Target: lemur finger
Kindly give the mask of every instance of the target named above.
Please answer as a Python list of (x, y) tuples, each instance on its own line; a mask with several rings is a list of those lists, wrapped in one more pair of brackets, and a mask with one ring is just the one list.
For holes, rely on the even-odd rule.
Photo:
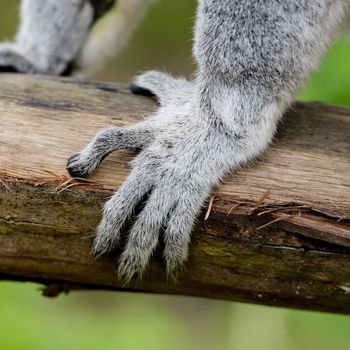
[(120, 244), (121, 238), (121, 231), (126, 222), (132, 215), (136, 207), (147, 193), (151, 190), (152, 184), (151, 176), (147, 176), (142, 169), (135, 168), (132, 171), (128, 178), (109, 200), (105, 204), (103, 213), (103, 217), (97, 229), (96, 235), (93, 242), (92, 252), (97, 256), (98, 256), (108, 253)]
[(154, 96), (158, 100), (161, 105), (165, 105), (170, 102), (178, 102), (182, 99), (188, 99), (189, 94), (191, 94), (192, 90), (192, 83), (183, 78), (175, 78), (168, 74), (157, 71), (149, 71), (137, 76), (134, 80), (129, 89), (134, 93), (149, 96)]
[(161, 187), (157, 187), (152, 193), (149, 198), (146, 205), (138, 217), (131, 230), (127, 244), (119, 262), (118, 273), (118, 277), (128, 282), (136, 275), (141, 277), (148, 262), (158, 243), (161, 228), (168, 214), (171, 210), (174, 203), (174, 197), (171, 193), (171, 189)]
[(108, 154), (116, 150), (125, 149), (140, 149), (147, 145), (154, 137), (154, 132), (150, 125), (146, 123), (140, 123), (131, 127), (125, 128), (115, 127), (106, 129), (99, 132), (86, 148), (79, 154), (74, 155), (67, 161), (67, 170), (72, 177), (87, 177), (93, 172)]
[(24, 57), (19, 53), (17, 51), (14, 45), (10, 43), (5, 43), (0, 45), (0, 72), (12, 72), (31, 73), (35, 73), (36, 71), (35, 67)]
[(191, 192), (186, 195), (181, 194), (183, 198), (178, 201), (176, 206), (172, 212), (169, 220), (166, 225), (166, 229), (164, 233), (164, 240), (165, 246), (163, 254), (166, 266), (167, 275), (170, 277), (175, 278), (177, 273), (182, 267), (188, 257), (188, 252), (190, 241), (190, 235), (196, 218), (200, 212), (205, 196), (197, 196)]

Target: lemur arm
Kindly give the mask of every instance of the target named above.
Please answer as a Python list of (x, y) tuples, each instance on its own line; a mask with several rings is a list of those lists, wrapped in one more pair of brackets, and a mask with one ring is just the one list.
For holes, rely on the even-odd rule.
[(145, 205), (130, 230), (124, 250), (120, 258), (118, 272), (120, 277), (127, 280), (143, 273), (159, 241), (161, 233), (164, 240), (164, 260), (168, 274), (173, 275), (187, 259), (191, 230), (205, 200), (224, 175), (240, 166), (262, 152), (271, 141), (278, 121), (298, 90), (316, 67), (334, 35), (348, 4), (348, 0), (287, 0), (271, 1), (249, 0), (200, 0), (198, 7), (195, 30), (194, 53), (198, 66), (197, 77), (191, 82), (157, 72), (148, 72), (136, 78), (133, 85), (134, 92), (150, 91), (161, 103), (157, 113), (144, 121), (131, 127), (107, 129), (99, 133), (87, 147), (68, 161), (67, 169), (74, 176), (88, 176), (110, 152), (123, 148), (142, 149), (132, 162), (133, 168), (129, 177), (106, 204), (101, 222), (98, 228), (93, 247), (95, 254), (100, 255), (108, 252), (122, 244), (122, 228), (131, 216), (137, 204), (147, 198)]
[(74, 0), (22, 0), (20, 10), (20, 25), (14, 41), (9, 43), (2, 43), (0, 46), (0, 64), (1, 70), (11, 70), (21, 72), (37, 73), (58, 75), (64, 72), (75, 58), (84, 42), (92, 24), (94, 19), (94, 11), (90, 1)]
[[(110, 56), (115, 55), (119, 51), (147, 7), (154, 0), (47, 0), (22, 0), (20, 11), (20, 25), (14, 42), (0, 43), (0, 71), (16, 71), (26, 73), (36, 73), (58, 75), (86, 74), (98, 70)], [(108, 14), (99, 20), (107, 11)], [(115, 8), (111, 9), (116, 2)]]

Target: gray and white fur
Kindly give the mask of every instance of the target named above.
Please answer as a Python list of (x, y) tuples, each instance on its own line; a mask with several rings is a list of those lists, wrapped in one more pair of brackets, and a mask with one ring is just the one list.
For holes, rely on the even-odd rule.
[[(124, 45), (133, 29), (142, 16), (148, 6), (152, 4), (155, 0), (35, 0), (22, 0), (20, 8), (20, 26), (13, 42), (5, 42), (0, 44), (0, 70), (5, 71), (14, 71), (26, 73), (35, 73), (57, 75), (77, 75), (82, 76), (93, 73), (102, 67), (108, 59), (118, 53)], [(105, 14), (103, 8), (109, 8), (114, 2), (118, 4)], [(101, 12), (102, 18), (96, 18), (96, 12)]]
[(104, 158), (113, 151), (126, 148), (141, 150), (133, 161), (131, 174), (105, 205), (102, 219), (93, 242), (93, 252), (97, 255), (108, 253), (120, 245), (123, 227), (132, 215), (137, 205), (148, 195), (146, 203), (130, 229), (127, 241), (119, 261), (118, 275), (125, 280), (142, 275), (160, 239), (161, 231), (164, 239), (163, 255), (168, 275), (173, 275), (185, 262), (188, 256), (191, 231), (205, 200), (224, 176), (264, 151), (273, 138), (277, 123), (297, 92), (315, 68), (326, 51), (349, 7), (349, 0), (199, 0), (196, 19), (193, 52), (198, 68), (195, 78), (191, 81), (175, 78), (167, 74), (155, 71), (147, 72), (135, 78), (131, 89), (136, 93), (150, 92), (158, 99), (160, 106), (156, 113), (138, 124), (124, 128), (115, 127), (101, 131), (84, 150), (69, 159), (67, 169), (74, 176), (87, 176), (92, 173)]
[(57, 75), (62, 74), (70, 62), (74, 60), (81, 48), (87, 36), (93, 21), (93, 9), (88, 1), (74, 0), (22, 0), (20, 11), (20, 26), (14, 42), (2, 43), (0, 46), (0, 66), (6, 68), (21, 72), (39, 73)]

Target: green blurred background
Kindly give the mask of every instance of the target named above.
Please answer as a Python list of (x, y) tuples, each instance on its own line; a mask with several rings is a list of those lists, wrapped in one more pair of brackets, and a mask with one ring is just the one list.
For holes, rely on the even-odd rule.
[[(116, 349), (137, 350), (194, 349), (237, 350), (311, 350), (315, 349), (350, 350), (350, 317), (321, 313), (291, 310), (193, 298), (105, 292), (76, 292), (53, 299), (42, 298), (37, 284), (26, 283), (0, 282), (0, 350), (63, 350), (67, 349), (82, 350)], [(195, 68), (191, 60), (191, 42), (195, 0), (160, 0), (149, 11), (133, 36), (127, 48), (116, 58), (109, 63), (105, 70), (93, 77), (97, 79), (130, 81), (131, 77), (141, 71), (157, 68), (176, 74), (189, 76)], [(300, 95), (300, 100), (316, 100), (334, 104), (350, 105), (350, 40), (344, 37), (335, 43), (318, 71)], [(12, 39), (17, 23), (18, 0), (0, 0), (0, 40)]]

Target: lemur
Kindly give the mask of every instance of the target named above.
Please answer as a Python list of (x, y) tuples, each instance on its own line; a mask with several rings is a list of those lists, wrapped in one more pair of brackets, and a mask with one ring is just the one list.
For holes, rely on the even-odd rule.
[[(168, 276), (174, 275), (185, 262), (188, 256), (191, 231), (205, 201), (213, 189), (225, 175), (263, 152), (271, 141), (281, 116), (291, 104), (295, 95), (318, 65), (335, 35), (350, 6), (350, 0), (199, 0), (196, 13), (193, 54), (197, 67), (193, 80), (179, 79), (158, 71), (148, 71), (136, 77), (130, 87), (133, 93), (153, 95), (159, 102), (159, 109), (149, 118), (128, 127), (113, 127), (100, 131), (82, 151), (68, 159), (67, 170), (73, 177), (88, 177), (107, 155), (116, 150), (125, 149), (140, 150), (132, 162), (132, 170), (127, 179), (105, 204), (102, 218), (93, 241), (93, 252), (98, 256), (109, 252), (121, 244), (122, 228), (132, 215), (137, 205), (148, 195), (147, 200), (132, 226), (118, 264), (118, 276), (127, 281), (143, 273), (162, 235), (164, 242), (163, 256)], [(22, 0), (20, 27), (13, 43), (3, 43), (0, 48), (0, 65), (3, 70), (59, 75), (94, 68), (99, 58), (106, 57), (113, 41), (118, 48), (128, 33), (126, 20), (134, 23), (152, 0), (119, 0), (117, 5), (125, 17), (106, 19), (110, 26), (102, 38), (92, 34), (100, 24), (96, 19), (115, 1), (77, 0)]]

